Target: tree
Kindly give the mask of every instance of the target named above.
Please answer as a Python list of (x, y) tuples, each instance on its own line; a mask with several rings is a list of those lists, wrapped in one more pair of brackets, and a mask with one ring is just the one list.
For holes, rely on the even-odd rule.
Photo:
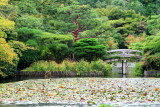
[(146, 27), (147, 19), (146, 17), (139, 15), (141, 14), (136, 14), (134, 10), (123, 10), (119, 8), (113, 8), (110, 12), (108, 16), (108, 17), (110, 20), (111, 25), (116, 28), (118, 32), (124, 36), (128, 36), (130, 34), (134, 34), (138, 35), (146, 31)]
[(144, 5), (138, 0), (131, 0), (130, 5), (129, 3), (128, 9), (136, 10), (134, 11), (137, 13), (141, 13), (139, 14), (145, 15), (146, 11), (146, 9)]
[(26, 15), (22, 15), (22, 16), (16, 19), (16, 23), (17, 21), (16, 26), (19, 28), (26, 27), (36, 29), (41, 29), (43, 24), (43, 19), (32, 16)]
[(156, 34), (160, 33), (160, 23), (159, 25), (160, 19), (160, 15), (154, 15), (152, 16), (151, 16), (150, 20), (149, 18), (147, 22), (147, 26), (148, 34), (151, 35), (158, 35)]
[(54, 24), (56, 27), (56, 29), (59, 29), (64, 32), (70, 32), (72, 33), (74, 38), (74, 42), (75, 42), (80, 39), (79, 34), (81, 32), (95, 28), (97, 25), (98, 27), (98, 22), (99, 22), (96, 18), (96, 16), (92, 13), (94, 13), (90, 7), (86, 5), (70, 5), (72, 6), (67, 6), (61, 7), (58, 11), (57, 22), (56, 20)]
[(73, 44), (74, 50), (73, 48), (76, 57), (78, 60), (84, 58), (86, 60), (90, 61), (98, 59), (104, 57), (102, 56), (106, 54), (105, 53), (104, 46), (99, 43), (96, 38), (85, 38), (80, 40), (79, 40), (75, 43)]
[(8, 11), (7, 10), (11, 9), (6, 7), (12, 6), (8, 4), (8, 0), (1, 0), (0, 3), (0, 12), (1, 10), (0, 15), (0, 38), (7, 38), (7, 36), (6, 32), (9, 31), (13, 30), (14, 28), (15, 22), (8, 19), (8, 18), (12, 18), (9, 16), (12, 16), (12, 12)]
[(160, 0), (138, 0), (144, 5), (145, 9), (145, 12), (144, 12), (146, 16), (150, 16), (151, 18), (151, 15), (157, 15), (158, 13), (159, 6), (160, 4)]
[(126, 45), (125, 38), (129, 35), (135, 35), (140, 36), (147, 31), (146, 24), (147, 26), (147, 18), (139, 14), (138, 14), (133, 10), (125, 10), (120, 7), (114, 6), (109, 6), (105, 8), (100, 8), (96, 9), (96, 11), (100, 18), (101, 24), (100, 28), (97, 29), (97, 32), (101, 33), (100, 34), (99, 38), (104, 37), (105, 34), (107, 36), (103, 39), (108, 39), (106, 38), (110, 37), (114, 38), (114, 41), (118, 43), (118, 47), (122, 49), (124, 48), (128, 48), (124, 45)]
[(8, 5), (8, 1), (10, 0), (1, 0), (0, 2), (0, 6)]
[(126, 39), (127, 44), (128, 42), (127, 46), (129, 49), (138, 50), (142, 51), (143, 49), (143, 42), (145, 41), (145, 37), (147, 37), (143, 34), (142, 36), (138, 37), (136, 37), (132, 35), (128, 35), (128, 36)]
[(13, 48), (8, 44), (4, 38), (0, 38), (0, 74), (4, 74), (2, 75), (5, 76), (14, 75), (14, 73), (17, 69), (17, 67), (19, 59), (17, 54), (15, 53)]
[(70, 48), (72, 41), (73, 41), (72, 36), (68, 35), (53, 35), (52, 33), (52, 36), (44, 37), (43, 36), (40, 40), (39, 38), (40, 44), (43, 46), (39, 47), (40, 52), (41, 50), (41, 55), (43, 59), (50, 60), (54, 60), (59, 63), (60, 62), (62, 62), (65, 58), (69, 57), (70, 53), (71, 53)]
[(143, 65), (145, 70), (160, 70), (160, 34), (155, 35), (157, 36), (150, 36), (146, 38), (145, 39), (143, 47), (144, 54), (143, 61)]

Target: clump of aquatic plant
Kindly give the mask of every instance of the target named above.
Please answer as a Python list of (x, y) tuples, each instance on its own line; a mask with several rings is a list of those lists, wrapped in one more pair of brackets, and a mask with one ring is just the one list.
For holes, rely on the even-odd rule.
[(96, 61), (88, 62), (84, 60), (81, 60), (77, 62), (66, 60), (65, 60), (61, 63), (59, 64), (54, 61), (42, 61), (44, 60), (36, 62), (32, 64), (31, 65), (31, 66), (21, 71), (29, 71), (27, 72), (34, 71), (43, 71), (47, 72), (54, 71), (72, 72), (77, 72), (77, 75), (85, 74), (93, 71), (96, 72), (101, 72), (105, 75), (111, 70), (111, 66), (108, 64), (107, 64), (101, 60)]

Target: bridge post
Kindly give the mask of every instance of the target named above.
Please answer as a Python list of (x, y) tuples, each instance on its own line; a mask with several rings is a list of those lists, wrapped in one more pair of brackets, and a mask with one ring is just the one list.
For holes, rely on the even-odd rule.
[(126, 73), (126, 64), (127, 60), (125, 58), (122, 63), (123, 63), (122, 66), (123, 64), (122, 69), (123, 70), (122, 73), (124, 76)]

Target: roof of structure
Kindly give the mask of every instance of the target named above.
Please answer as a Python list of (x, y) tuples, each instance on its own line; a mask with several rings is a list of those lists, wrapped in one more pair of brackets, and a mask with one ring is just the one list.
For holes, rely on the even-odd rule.
[[(111, 57), (118, 56), (124, 58), (132, 58), (130, 57), (142, 58), (142, 56), (140, 55), (135, 54), (138, 53), (143, 53), (141, 51), (128, 49), (115, 49), (117, 50), (112, 50), (108, 51), (106, 51), (112, 55), (108, 55)], [(113, 54), (111, 54), (115, 52), (120, 52), (122, 53)], [(137, 53), (132, 53), (135, 52)]]
[(129, 49), (117, 49), (108, 51), (106, 51), (110, 53), (113, 52), (136, 52), (143, 53), (141, 51)]

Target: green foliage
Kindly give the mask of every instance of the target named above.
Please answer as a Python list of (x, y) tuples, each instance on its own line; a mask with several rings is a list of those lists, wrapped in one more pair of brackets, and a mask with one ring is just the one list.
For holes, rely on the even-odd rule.
[(21, 14), (27, 14), (25, 13), (30, 14), (37, 14), (38, 12), (36, 9), (36, 2), (32, 0), (33, 1), (29, 0), (18, 0), (20, 1), (15, 0), (11, 0), (12, 3), (18, 7), (18, 13)]
[(72, 36), (68, 35), (56, 35), (49, 33), (44, 33), (44, 36), (40, 36), (42, 37), (39, 39), (41, 46), (37, 48), (40, 50), (41, 54), (41, 57), (42, 55), (43, 59), (54, 60), (57, 62), (61, 62), (62, 61), (69, 56), (70, 52), (70, 48), (69, 46), (71, 45), (73, 38), (72, 40)]
[(96, 72), (101, 71), (105, 74), (103, 75), (106, 76), (112, 69), (111, 65), (107, 64), (101, 60), (96, 60), (98, 61), (92, 61), (91, 64), (91, 68), (95, 70), (93, 71), (98, 71)]
[(116, 106), (105, 104), (103, 104), (99, 106), (97, 107), (114, 107)]
[(152, 54), (159, 53), (160, 51), (160, 36), (158, 35), (156, 36), (151, 36), (147, 37), (144, 43), (144, 50), (145, 54), (146, 52), (150, 52), (150, 54)]
[(89, 61), (90, 61), (104, 57), (102, 56), (106, 54), (105, 53), (104, 46), (100, 45), (100, 43), (96, 40), (98, 39), (92, 38), (84, 38), (86, 39), (82, 39), (73, 44), (74, 49), (73, 50), (75, 54), (77, 59), (81, 59), (83, 58)]
[(80, 60), (76, 65), (75, 69), (77, 72), (78, 70), (77, 75), (81, 75), (82, 73), (89, 72), (92, 70), (89, 62), (83, 61), (85, 60)]
[(152, 36), (146, 37), (144, 42), (143, 43), (143, 49), (144, 53), (143, 60), (143, 64), (144, 70), (160, 70), (159, 67), (160, 69), (160, 62), (159, 64), (160, 60), (159, 61), (160, 57), (160, 37), (158, 33), (157, 36)]
[(128, 7), (130, 9), (135, 10), (136, 13), (139, 13), (145, 15), (146, 11), (146, 9), (144, 5), (143, 6), (143, 2), (142, 4), (139, 0), (132, 0)]
[(145, 12), (143, 13), (147, 16), (155, 15), (158, 14), (160, 2), (159, 0), (139, 0), (143, 5), (145, 8)]
[(39, 60), (42, 59), (41, 56), (41, 55), (40, 51), (39, 51), (35, 49), (29, 48), (31, 49), (28, 49), (24, 51), (22, 51), (22, 57), (21, 55), (20, 60), (18, 66), (19, 71), (20, 70), (25, 68), (29, 66), (30, 64)]
[(19, 28), (17, 31), (18, 35), (18, 40), (25, 42), (29, 41), (27, 40), (32, 40), (31, 42), (35, 41), (33, 42), (37, 41), (37, 42), (41, 40), (50, 39), (58, 41), (62, 43), (69, 43), (73, 40), (71, 36), (69, 35), (55, 34), (47, 32), (41, 31), (43, 30), (35, 29), (28, 28), (26, 27), (21, 27), (23, 28)]
[(145, 70), (160, 70), (160, 53), (157, 53), (153, 55), (146, 55), (148, 54), (145, 55), (143, 60), (144, 60), (143, 64), (144, 63), (143, 65)]
[(149, 18), (148, 20), (147, 24), (148, 23), (147, 25), (148, 33), (152, 35), (158, 35), (156, 34), (160, 33), (160, 22), (159, 24), (160, 20), (160, 15), (153, 15), (155, 16), (151, 16), (150, 20)]
[(67, 57), (68, 57), (68, 56), (70, 52), (69, 46), (70, 46), (73, 39), (72, 40), (72, 36), (68, 35), (63, 35), (50, 33), (41, 31), (41, 30), (26, 28), (21, 28), (19, 29), (18, 30), (18, 36), (19, 34), (18, 38), (22, 41), (24, 41), (27, 45), (35, 47), (40, 53), (40, 54), (42, 58), (40, 59), (52, 60), (56, 60), (57, 62), (61, 62), (63, 60)]
[(136, 63), (136, 66), (134, 67), (134, 71), (135, 75), (139, 76), (143, 76), (143, 69), (142, 62), (140, 62)]
[(93, 29), (98, 26), (99, 26), (99, 20), (96, 19), (96, 15), (94, 11), (92, 11), (92, 10), (89, 6), (85, 5), (73, 5), (69, 6), (64, 6), (60, 8), (58, 8), (57, 19), (54, 23), (55, 28), (57, 28), (54, 30), (58, 30), (62, 32), (71, 32), (73, 33), (74, 41), (74, 42), (79, 39), (79, 32), (82, 32), (89, 29)]
[(16, 19), (16, 23), (17, 21), (16, 25), (18, 28), (27, 27), (28, 28), (37, 29), (41, 29), (43, 24), (43, 20), (40, 18), (35, 17), (35, 16), (24, 15)]
[(123, 35), (124, 36), (126, 36), (130, 34), (136, 34), (138, 35), (146, 31), (146, 19), (145, 17), (140, 15), (141, 14), (136, 14), (135, 11), (131, 10), (123, 10), (119, 8), (115, 7), (117, 8), (113, 8), (109, 13), (109, 16), (108, 16), (110, 20), (111, 25), (115, 27), (119, 33)]
[(105, 7), (110, 5), (121, 6), (126, 8), (127, 4), (127, 1), (125, 0), (77, 0), (79, 3), (80, 4), (90, 5), (91, 7), (96, 8), (105, 8)]
[(74, 71), (77, 72), (77, 75), (83, 75), (93, 71), (100, 72), (101, 72), (105, 75), (107, 75), (107, 73), (111, 70), (111, 66), (100, 60), (96, 61), (93, 61), (90, 63), (83, 60), (81, 60), (78, 62), (74, 62), (66, 60), (61, 63), (59, 64), (55, 63), (57, 62), (51, 61), (39, 61), (32, 64), (31, 65), (31, 66), (21, 71), (31, 72), (32, 71), (47, 71), (45, 72), (54, 71), (61, 71), (70, 72)]
[(24, 27), (17, 29), (18, 36), (18, 40), (25, 42), (30, 39), (34, 39), (35, 38), (39, 35), (42, 34), (42, 31), (37, 29), (32, 29)]
[(46, 42), (45, 46), (42, 46), (41, 49), (41, 55), (43, 58), (44, 59), (53, 60), (53, 59), (58, 62), (60, 62), (66, 58), (68, 57), (69, 53), (70, 53), (69, 48), (66, 44), (64, 44), (58, 42), (54, 42), (47, 44)]
[[(100, 39), (104, 41), (105, 40), (109, 38), (113, 38), (116, 43), (117, 41), (118, 48), (125, 49), (123, 48), (128, 48), (125, 46), (126, 44), (125, 38), (129, 35), (131, 34), (134, 35), (141, 36), (142, 34), (146, 32), (147, 28), (146, 26), (147, 22), (146, 23), (147, 18), (139, 14), (138, 14), (133, 10), (125, 10), (120, 7), (112, 6), (107, 6), (106, 8), (102, 8), (96, 9), (96, 11), (98, 14), (100, 18), (101, 23), (102, 21), (101, 27), (97, 28), (96, 30), (97, 30), (95, 34), (97, 33), (99, 38)], [(115, 42), (111, 42), (113, 43)], [(106, 46), (105, 44), (104, 46)]]

